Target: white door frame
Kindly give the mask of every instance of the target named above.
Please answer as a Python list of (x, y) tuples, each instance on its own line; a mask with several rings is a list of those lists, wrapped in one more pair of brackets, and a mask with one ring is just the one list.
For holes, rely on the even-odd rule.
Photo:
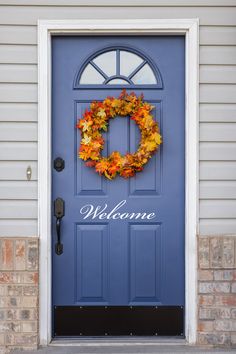
[(38, 121), (39, 125), (38, 136), (38, 150), (39, 170), (38, 174), (39, 188), (39, 208), (38, 221), (40, 241), (40, 294), (39, 317), (40, 322), (39, 329), (41, 345), (48, 345), (51, 340), (51, 280), (52, 276), (51, 271), (51, 37), (58, 34), (63, 35), (79, 34), (86, 35), (112, 34), (131, 35), (185, 35), (186, 42), (185, 51), (186, 98), (185, 103), (185, 142), (186, 149), (185, 154), (186, 168), (185, 175), (186, 179), (185, 214), (185, 295), (186, 299), (185, 328), (186, 339), (189, 344), (194, 344), (196, 340), (197, 322), (197, 244), (196, 240), (198, 232), (198, 210), (199, 206), (198, 195), (198, 150), (199, 80), (199, 19), (179, 19), (153, 20), (149, 19), (127, 20), (38, 20), (38, 60), (39, 72), (38, 80), (39, 84), (38, 99)]

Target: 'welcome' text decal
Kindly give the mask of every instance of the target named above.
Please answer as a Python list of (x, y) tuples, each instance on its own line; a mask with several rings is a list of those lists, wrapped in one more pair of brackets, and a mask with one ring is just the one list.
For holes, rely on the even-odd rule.
[(80, 212), (83, 216), (84, 220), (89, 218), (94, 219), (98, 218), (98, 219), (102, 220), (103, 219), (122, 219), (120, 220), (127, 219), (140, 219), (144, 220), (145, 219), (149, 220), (153, 219), (157, 216), (154, 212), (149, 214), (145, 212), (121, 212), (121, 208), (126, 204), (126, 200), (121, 200), (111, 211), (107, 210), (108, 205), (106, 203), (103, 207), (99, 205), (95, 208), (93, 204), (87, 204), (81, 207)]

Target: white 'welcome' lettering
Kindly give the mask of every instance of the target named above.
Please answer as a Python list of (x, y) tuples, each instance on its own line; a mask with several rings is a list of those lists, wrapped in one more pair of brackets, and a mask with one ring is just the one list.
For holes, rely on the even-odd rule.
[(105, 219), (109, 220), (111, 219), (115, 220), (122, 219), (120, 220), (127, 219), (135, 219), (135, 220), (139, 219), (146, 220), (144, 219), (150, 220), (156, 217), (156, 215), (154, 212), (150, 213), (142, 212), (122, 212), (124, 213), (116, 212), (119, 210), (125, 205), (127, 201), (126, 200), (122, 200), (109, 212), (105, 212), (107, 209), (108, 205), (106, 203), (103, 207), (99, 205), (95, 208), (93, 204), (87, 204), (81, 207), (80, 212), (83, 216), (84, 220), (89, 218), (89, 216), (92, 220), (97, 218), (101, 220)]

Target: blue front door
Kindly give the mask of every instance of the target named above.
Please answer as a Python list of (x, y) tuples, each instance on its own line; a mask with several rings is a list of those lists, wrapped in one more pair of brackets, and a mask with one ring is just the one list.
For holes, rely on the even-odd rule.
[[(184, 167), (185, 117), (184, 86), (185, 78), (184, 69), (185, 45), (184, 36), (141, 36), (53, 37), (52, 54), (52, 132), (52, 215), (55, 211), (53, 202), (60, 197), (64, 202), (64, 216), (58, 219), (63, 250), (60, 255), (56, 254), (54, 245), (57, 243), (56, 218), (52, 218), (53, 302), (53, 336), (63, 335), (132, 334), (183, 334), (183, 312), (185, 292), (184, 281), (185, 165)], [(93, 168), (87, 167), (77, 154), (80, 144), (80, 134), (75, 124), (94, 100), (101, 101), (108, 96), (118, 97), (124, 87), (128, 93), (134, 91), (137, 95), (144, 94), (144, 100), (149, 102), (156, 108), (151, 112), (159, 124), (163, 141), (160, 149), (145, 166), (143, 171), (128, 179), (117, 177), (111, 181), (98, 175)], [(105, 142), (104, 157), (114, 151), (124, 154), (128, 151), (132, 153), (136, 150), (140, 137), (140, 132), (134, 122), (127, 118), (116, 118), (109, 121), (108, 133), (104, 134)], [(116, 319), (116, 327), (120, 316), (128, 322), (131, 309), (135, 310), (138, 318), (140, 310), (141, 322), (145, 323), (145, 312), (157, 324), (167, 320), (166, 330), (161, 327), (146, 333), (144, 329), (127, 329), (128, 333), (113, 327), (108, 318)], [(96, 322), (97, 316), (106, 318), (103, 332), (93, 328), (82, 328), (87, 318), (91, 324)], [(152, 214), (153, 218), (119, 218), (122, 213), (141, 213)], [(171, 328), (172, 323), (178, 316), (181, 329)], [(102, 209), (108, 214), (108, 218), (99, 218), (99, 213)], [(162, 319), (153, 315), (154, 309), (158, 309)], [(59, 157), (64, 160), (64, 167), (60, 160), (54, 161)], [(105, 310), (110, 311), (110, 315), (106, 317)]]

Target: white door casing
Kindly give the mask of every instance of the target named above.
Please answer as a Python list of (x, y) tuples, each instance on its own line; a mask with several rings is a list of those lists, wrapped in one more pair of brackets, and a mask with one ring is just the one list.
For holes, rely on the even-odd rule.
[(38, 180), (39, 184), (38, 195), (39, 202), (38, 223), (38, 232), (40, 239), (40, 279), (39, 324), (40, 345), (48, 345), (51, 340), (51, 279), (52, 275), (51, 270), (51, 36), (56, 35), (86, 35), (93, 36), (101, 34), (110, 35), (175, 35), (185, 35), (185, 41), (185, 119), (185, 305), (185, 333), (187, 343), (192, 344), (196, 343), (197, 323), (197, 244), (199, 204), (198, 197), (198, 140), (199, 102), (199, 19), (172, 19), (152, 20), (148, 19), (128, 20), (38, 20), (38, 82), (39, 86), (38, 95), (38, 161), (39, 165)]

